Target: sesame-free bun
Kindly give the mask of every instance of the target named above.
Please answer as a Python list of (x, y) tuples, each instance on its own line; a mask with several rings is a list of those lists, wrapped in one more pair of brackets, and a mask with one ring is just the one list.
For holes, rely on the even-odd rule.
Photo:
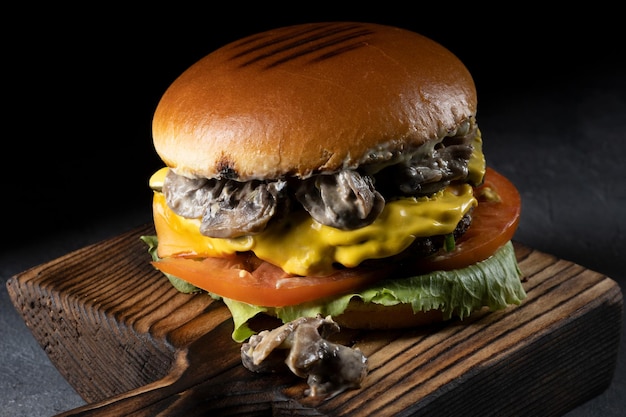
[(179, 174), (191, 177), (224, 177), (243, 181), (291, 176), (305, 178), (314, 174), (355, 168), (364, 163), (447, 135), (476, 114), (476, 91), (470, 72), (452, 53), (437, 43), (421, 35), (404, 29), (369, 23), (327, 22), (290, 26), (253, 35), (217, 49), (190, 67), (166, 90), (155, 111), (153, 122), (153, 138), (156, 151), (164, 162)]
[(394, 329), (413, 328), (441, 322), (444, 318), (443, 311), (436, 309), (414, 312), (411, 305), (402, 303), (389, 306), (373, 303), (365, 303), (356, 298), (351, 300), (344, 312), (338, 316), (333, 318), (340, 326), (353, 329), (385, 330), (390, 329)]
[[(445, 321), (443, 310), (436, 309), (414, 312), (411, 304), (403, 303), (387, 306), (373, 302), (365, 303), (355, 296), (349, 303), (345, 311), (331, 318), (341, 327), (358, 330), (379, 330), (408, 329), (421, 327), (439, 323)], [(251, 327), (258, 331), (277, 327), (283, 322), (275, 315), (275, 311), (270, 310), (251, 319)]]

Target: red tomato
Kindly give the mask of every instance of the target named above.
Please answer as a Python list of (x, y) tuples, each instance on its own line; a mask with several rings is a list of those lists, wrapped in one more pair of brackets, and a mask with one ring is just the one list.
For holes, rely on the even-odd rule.
[(221, 296), (259, 306), (274, 307), (293, 305), (348, 292), (361, 288), (389, 275), (388, 268), (356, 268), (341, 270), (328, 276), (308, 277), (295, 276), (287, 274), (280, 268), (267, 262), (256, 260), (261, 263), (251, 268), (244, 259), (254, 255), (240, 255), (224, 259), (218, 258), (206, 258), (200, 261), (184, 258), (165, 258), (152, 264), (160, 270), (180, 278), (202, 289)]
[[(289, 275), (277, 267), (261, 260), (250, 254), (243, 254), (224, 258), (205, 258), (201, 261), (177, 257), (163, 259), (152, 264), (163, 272), (176, 276), (202, 289), (221, 296), (259, 306), (276, 307), (292, 305), (358, 290), (390, 275), (396, 265), (375, 269), (362, 267), (340, 270), (328, 276), (314, 277), (304, 277)], [(499, 248), (512, 238), (519, 222), (520, 206), (520, 197), (516, 188), (504, 177), (493, 170), (487, 169), (484, 184), (477, 188), (475, 194), (480, 202), (473, 212), (473, 218), (470, 228), (457, 242), (453, 251), (431, 257), (413, 265), (423, 272), (438, 269), (454, 269), (463, 267), (488, 258)]]
[(425, 271), (458, 269), (486, 259), (512, 238), (518, 226), (521, 208), (521, 200), (518, 190), (508, 179), (492, 169), (488, 168), (485, 177), (484, 183), (475, 189), (475, 195), (480, 203), (474, 210), (470, 227), (462, 237), (456, 241), (454, 251), (441, 253), (418, 262), (418, 268)]

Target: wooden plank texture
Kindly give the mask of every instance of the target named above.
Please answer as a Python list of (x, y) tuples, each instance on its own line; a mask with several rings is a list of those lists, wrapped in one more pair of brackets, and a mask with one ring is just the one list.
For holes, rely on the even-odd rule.
[(11, 300), (54, 365), (89, 404), (58, 416), (124, 416), (263, 415), (388, 415), (541, 416), (560, 415), (604, 391), (610, 385), (617, 359), (623, 300), (618, 284), (606, 276), (516, 243), (516, 253), (524, 276), (528, 298), (520, 305), (496, 312), (481, 311), (465, 321), (455, 320), (419, 329), (398, 331), (357, 331), (342, 329), (337, 338), (341, 343), (359, 347), (369, 358), (369, 373), (362, 387), (321, 402), (302, 396), (307, 382), (293, 375), (258, 375), (241, 366), (239, 345), (231, 340), (232, 323), (227, 307), (205, 295), (186, 295), (177, 292), (149, 263), (150, 257), (140, 235), (154, 233), (150, 224), (120, 236), (87, 247), (12, 277), (6, 284)]

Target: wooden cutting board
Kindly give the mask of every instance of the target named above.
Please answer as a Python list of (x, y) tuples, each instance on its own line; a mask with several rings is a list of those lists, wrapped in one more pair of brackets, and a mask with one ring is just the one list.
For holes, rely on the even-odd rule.
[(6, 283), (11, 300), (52, 362), (88, 404), (58, 416), (121, 416), (260, 415), (422, 415), (453, 416), (560, 415), (604, 391), (610, 385), (617, 359), (623, 300), (618, 283), (601, 274), (516, 243), (516, 253), (523, 273), (528, 296), (521, 305), (497, 312), (481, 312), (464, 321), (457, 320), (411, 331), (353, 331), (344, 329), (339, 333), (340, 343), (359, 347), (369, 359), (369, 372), (362, 387), (323, 401), (303, 397), (306, 381), (291, 374), (262, 375), (250, 372), (241, 365), (240, 346), (231, 340), (232, 322), (226, 306), (204, 294), (188, 295), (178, 293), (149, 263), (150, 257), (140, 236), (154, 232), (148, 224), (117, 237), (84, 248), (15, 276)]

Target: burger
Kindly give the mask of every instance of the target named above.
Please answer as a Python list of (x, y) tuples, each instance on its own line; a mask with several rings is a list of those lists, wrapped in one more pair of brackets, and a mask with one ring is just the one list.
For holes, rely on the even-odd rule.
[(286, 324), (303, 318), (324, 317), (348, 328), (365, 329), (406, 328), (454, 318), (463, 319), (479, 309), (497, 310), (520, 303), (525, 295), (511, 240), (519, 222), (520, 196), (513, 183), (487, 165), (477, 119), (477, 94), (473, 79), (463, 62), (439, 43), (410, 30), (378, 24), (355, 22), (320, 22), (283, 27), (250, 36), (216, 49), (187, 69), (166, 89), (155, 110), (153, 121), (153, 146), (164, 164), (151, 178), (155, 235), (142, 238), (151, 245), (154, 266), (165, 274), (180, 292), (206, 292), (227, 305), (234, 319), (233, 339), (241, 343), (259, 332), (254, 321), (265, 316)]

